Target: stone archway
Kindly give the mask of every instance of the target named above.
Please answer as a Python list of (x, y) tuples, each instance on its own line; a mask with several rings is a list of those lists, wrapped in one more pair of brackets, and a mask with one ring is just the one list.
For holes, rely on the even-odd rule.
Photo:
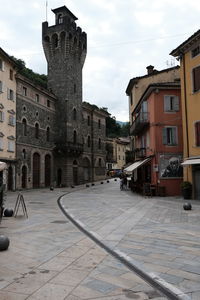
[(34, 153), (33, 156), (33, 188), (37, 188), (40, 187), (40, 155), (38, 153)]
[(45, 187), (49, 187), (51, 184), (51, 157), (48, 153), (45, 157)]
[(22, 168), (22, 173), (21, 184), (22, 188), (26, 188), (27, 186), (27, 168), (28, 167), (24, 166)]

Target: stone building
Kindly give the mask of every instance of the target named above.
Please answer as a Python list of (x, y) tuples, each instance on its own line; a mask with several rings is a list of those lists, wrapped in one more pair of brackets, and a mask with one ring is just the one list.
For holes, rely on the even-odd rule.
[(106, 125), (105, 118), (109, 115), (106, 111), (99, 109), (94, 105), (82, 102), (82, 70), (86, 56), (87, 42), (87, 36), (74, 22), (78, 19), (64, 6), (59, 8), (52, 10), (55, 15), (55, 25), (49, 27), (47, 22), (42, 23), (42, 38), (43, 46), (48, 65), (48, 89), (42, 88), (21, 75), (17, 74), (17, 156), (18, 160), (17, 171), (17, 188), (31, 188), (52, 186), (66, 186), (82, 184), (89, 181), (101, 180), (105, 178), (105, 158), (106, 154), (105, 143)]

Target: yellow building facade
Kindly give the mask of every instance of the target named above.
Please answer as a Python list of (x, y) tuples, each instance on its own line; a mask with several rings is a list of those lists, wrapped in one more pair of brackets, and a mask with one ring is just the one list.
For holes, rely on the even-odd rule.
[(183, 138), (184, 144), (183, 154), (184, 156), (184, 160), (183, 164), (184, 168), (184, 181), (188, 181), (192, 183), (193, 191), (193, 199), (200, 199), (200, 29), (170, 53), (173, 56), (180, 60), (181, 91), (182, 99)]
[(15, 77), (16, 73), (16, 67), (15, 63), (5, 51), (0, 47), (0, 161), (7, 163), (7, 172), (5, 181), (7, 185), (7, 190), (15, 190), (16, 183), (15, 182), (15, 176), (16, 154), (16, 81)]

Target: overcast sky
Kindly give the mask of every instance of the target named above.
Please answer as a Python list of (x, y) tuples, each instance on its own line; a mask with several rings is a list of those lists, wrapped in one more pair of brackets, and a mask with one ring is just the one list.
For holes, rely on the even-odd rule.
[[(126, 88), (130, 79), (137, 76), (146, 75), (146, 66), (153, 65), (158, 71), (179, 63), (168, 54), (175, 48), (200, 28), (200, 0), (194, 0), (112, 0), (48, 0), (47, 17), (50, 26), (54, 24), (54, 15), (51, 9), (66, 5), (78, 19), (77, 24), (87, 33), (88, 41), (87, 56), (83, 71), (83, 100), (101, 107), (107, 107), (112, 116), (121, 121), (128, 121), (128, 98), (125, 93)], [(0, 0), (1, 7), (0, 14), (0, 46), (9, 54), (22, 59), (26, 62), (26, 66), (39, 73), (46, 73), (47, 66), (42, 47), (41, 38), (41, 23), (46, 20), (46, 0)]]

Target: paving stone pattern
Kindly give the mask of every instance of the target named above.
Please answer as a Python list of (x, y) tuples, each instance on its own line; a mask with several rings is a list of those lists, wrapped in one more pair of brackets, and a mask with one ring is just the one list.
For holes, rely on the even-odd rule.
[[(200, 299), (199, 268), (200, 261), (199, 218), (200, 207), (198, 202), (193, 203), (193, 211), (187, 212), (182, 210), (182, 200), (178, 198), (144, 198), (129, 191), (119, 191), (119, 182), (111, 181), (104, 184), (97, 183), (88, 189), (82, 186), (72, 189), (57, 189), (50, 191), (46, 189), (23, 192), (29, 216), (27, 220), (20, 210), (17, 218), (4, 218), (0, 227), (0, 233), (8, 236), (10, 240), (10, 246), (8, 250), (0, 253), (0, 299), (6, 300), (37, 299), (57, 300), (62, 299), (72, 300), (89, 299), (119, 300), (132, 299), (166, 299), (135, 274), (131, 272), (122, 264), (96, 245), (65, 218), (57, 205), (57, 198), (65, 193), (64, 200), (65, 207), (91, 230), (101, 235), (104, 240), (114, 248), (122, 251), (142, 264), (151, 272), (159, 274), (163, 279), (172, 284), (191, 296), (191, 299)], [(14, 207), (18, 193), (9, 193), (6, 202), (7, 207)]]

